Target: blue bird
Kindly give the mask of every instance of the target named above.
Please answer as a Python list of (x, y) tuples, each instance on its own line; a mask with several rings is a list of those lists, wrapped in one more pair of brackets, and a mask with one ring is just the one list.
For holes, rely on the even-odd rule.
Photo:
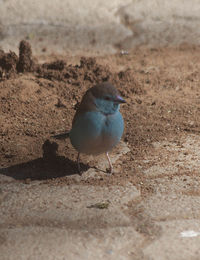
[(57, 139), (61, 139), (69, 137), (72, 145), (78, 151), (78, 155), (77, 160), (79, 173), (80, 171), (80, 153), (96, 155), (103, 153), (105, 153), (107, 157), (109, 164), (109, 172), (112, 173), (113, 167), (108, 153), (119, 142), (124, 130), (124, 123), (123, 118), (119, 110), (121, 103), (125, 103), (125, 101), (119, 94), (116, 88), (112, 84), (108, 82), (104, 82), (96, 85), (86, 91), (72, 121), (72, 126), (71, 130), (67, 133), (59, 134), (52, 137)]

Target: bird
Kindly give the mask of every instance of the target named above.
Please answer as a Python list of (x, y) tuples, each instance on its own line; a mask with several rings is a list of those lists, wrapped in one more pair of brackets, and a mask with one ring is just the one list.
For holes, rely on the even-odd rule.
[(72, 126), (70, 131), (52, 136), (53, 138), (60, 139), (64, 139), (69, 137), (72, 145), (78, 152), (77, 161), (78, 171), (81, 176), (80, 161), (80, 154), (97, 155), (105, 153), (109, 164), (108, 172), (111, 173), (113, 172), (113, 166), (109, 157), (109, 153), (119, 142), (122, 136), (124, 129), (124, 121), (122, 116), (120, 112), (120, 104), (127, 102), (119, 95), (118, 89), (109, 82), (103, 82), (93, 86), (87, 90), (83, 96), (79, 106), (76, 112), (72, 121)]

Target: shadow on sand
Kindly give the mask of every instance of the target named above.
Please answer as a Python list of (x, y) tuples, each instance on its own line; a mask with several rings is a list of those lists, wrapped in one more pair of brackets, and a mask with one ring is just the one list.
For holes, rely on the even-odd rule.
[[(60, 177), (73, 175), (78, 173), (77, 163), (63, 156), (57, 156), (58, 145), (57, 143), (46, 140), (42, 146), (43, 152), (43, 157), (23, 163), (12, 166), (5, 168), (0, 168), (0, 174), (4, 175), (9, 176), (17, 180), (24, 180), (28, 179), (33, 180), (46, 180)], [(82, 171), (86, 171), (89, 167), (89, 166), (82, 163), (80, 165)]]

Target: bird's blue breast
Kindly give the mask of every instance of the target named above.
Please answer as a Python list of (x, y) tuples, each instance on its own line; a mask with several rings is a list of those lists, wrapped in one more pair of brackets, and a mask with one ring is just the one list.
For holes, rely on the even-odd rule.
[(124, 126), (123, 119), (121, 114), (118, 110), (113, 114), (106, 115), (100, 112), (96, 111), (87, 112), (79, 116), (76, 120), (70, 132), (70, 138), (71, 142), (75, 149), (82, 153), (91, 154), (99, 154), (105, 152), (107, 152), (113, 148), (119, 141), (123, 133)]

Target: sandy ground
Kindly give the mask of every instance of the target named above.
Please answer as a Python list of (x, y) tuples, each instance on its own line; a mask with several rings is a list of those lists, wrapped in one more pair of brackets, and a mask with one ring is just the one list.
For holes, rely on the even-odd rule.
[[(68, 56), (48, 56), (32, 57), (29, 43), (21, 42), (20, 54), (0, 52), (0, 160), (1, 164), (0, 173), (0, 259), (145, 259), (199, 259), (200, 229), (200, 191), (199, 187), (200, 145), (199, 85), (200, 75), (199, 47), (184, 45), (175, 48), (135, 48), (126, 55), (119, 54), (94, 57)], [(128, 102), (120, 108), (125, 120), (125, 131), (120, 145), (114, 149), (111, 156), (114, 163), (115, 171), (111, 176), (105, 173), (107, 163), (102, 155), (96, 158), (81, 156), (83, 175), (77, 175), (76, 154), (69, 141), (55, 141), (49, 136), (70, 129), (73, 116), (83, 93), (94, 84), (108, 79), (117, 86), (121, 94)]]

